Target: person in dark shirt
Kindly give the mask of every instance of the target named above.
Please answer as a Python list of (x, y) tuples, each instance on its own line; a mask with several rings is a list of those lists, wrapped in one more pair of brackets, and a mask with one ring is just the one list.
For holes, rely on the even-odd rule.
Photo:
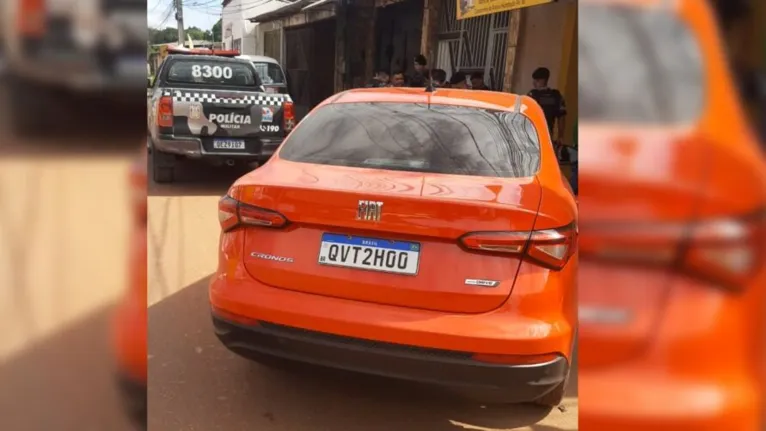
[(472, 89), (477, 90), (485, 90), (489, 91), (491, 88), (487, 87), (484, 81), (484, 72), (475, 72), (470, 75), (471, 77)]
[(566, 112), (566, 105), (563, 95), (556, 89), (550, 88), (548, 85), (550, 74), (549, 68), (541, 67), (534, 71), (532, 76), (534, 88), (527, 95), (534, 99), (541, 107), (545, 116), (551, 137), (555, 145), (560, 146), (565, 128)]
[(577, 139), (578, 135), (577, 126), (577, 120), (576, 117), (573, 125), (572, 148), (571, 152), (573, 157), (571, 171), (570, 184), (575, 196), (578, 196), (578, 161), (577, 159), (578, 143)]
[(404, 72), (400, 71), (397, 71), (393, 76), (391, 82), (391, 86), (396, 87), (403, 87), (407, 86), (407, 78)]
[(433, 79), (433, 83), (435, 87), (444, 88), (448, 86), (446, 70), (445, 72), (443, 69), (435, 69), (431, 71), (431, 78)]
[(375, 75), (370, 83), (365, 87), (370, 88), (376, 88), (385, 87), (389, 86), (390, 78), (387, 72), (383, 71), (378, 71)]
[(461, 89), (468, 89), (467, 82), (467, 77), (466, 73), (461, 71), (456, 71), (452, 76), (450, 80), (450, 88)]
[(414, 66), (415, 72), (412, 77), (410, 81), (409, 86), (414, 87), (426, 87), (428, 78), (430, 78), (428, 69), (427, 68), (427, 61), (424, 55), (420, 54), (414, 58)]

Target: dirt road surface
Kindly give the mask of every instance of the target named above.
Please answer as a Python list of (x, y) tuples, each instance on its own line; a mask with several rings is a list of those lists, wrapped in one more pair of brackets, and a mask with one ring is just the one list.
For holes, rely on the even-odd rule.
[(219, 344), (212, 331), (207, 299), (207, 280), (215, 269), (218, 237), (217, 202), (237, 176), (245, 171), (228, 172), (199, 165), (186, 166), (177, 185), (150, 185), (149, 210), (149, 421), (150, 429), (174, 431), (251, 431), (335, 431), (356, 430), (365, 431), (416, 430), (421, 431), (490, 430), (568, 431), (577, 429), (577, 379), (575, 374), (563, 410), (549, 410), (531, 406), (486, 406), (448, 396), (435, 389), (388, 380), (308, 368), (299, 374), (274, 371), (231, 354)]

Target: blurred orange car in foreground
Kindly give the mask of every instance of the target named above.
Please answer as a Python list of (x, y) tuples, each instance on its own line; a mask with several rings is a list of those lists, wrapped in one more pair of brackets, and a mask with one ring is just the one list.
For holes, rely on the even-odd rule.
[(136, 423), (146, 428), (147, 402), (147, 233), (147, 155), (144, 147), (130, 174), (132, 224), (128, 288), (126, 294), (118, 307), (114, 323), (114, 348), (118, 372), (118, 383), (123, 394), (127, 412)]
[(579, 139), (582, 144), (580, 183), (581, 234), (579, 366), (580, 426), (583, 431), (707, 431), (762, 431), (766, 356), (766, 162), (752, 131), (748, 128), (709, 3), (697, 0), (667, 1), (592, 0), (579, 3)]
[(575, 204), (557, 165), (542, 110), (531, 98), (493, 92), (411, 89), (357, 89), (330, 97), (303, 119), (269, 163), (237, 180), (218, 206), (221, 229), (219, 264), (209, 289), (215, 332), (224, 345), (242, 356), (271, 363), (295, 361), (439, 385), (500, 402), (537, 402), (546, 406), (560, 403), (569, 374), (576, 323), (577, 215)]

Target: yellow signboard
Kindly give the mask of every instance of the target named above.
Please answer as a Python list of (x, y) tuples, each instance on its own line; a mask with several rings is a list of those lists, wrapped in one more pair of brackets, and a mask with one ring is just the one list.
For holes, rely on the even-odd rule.
[(555, 0), (457, 0), (457, 18), (458, 20), (476, 17), (489, 14), (517, 9), (549, 3)]

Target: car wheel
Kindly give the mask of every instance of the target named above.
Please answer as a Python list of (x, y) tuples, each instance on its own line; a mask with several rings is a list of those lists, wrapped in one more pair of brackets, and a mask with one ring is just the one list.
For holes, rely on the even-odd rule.
[(160, 152), (155, 147), (151, 153), (153, 179), (155, 183), (172, 183), (175, 179), (175, 159), (173, 155)]

